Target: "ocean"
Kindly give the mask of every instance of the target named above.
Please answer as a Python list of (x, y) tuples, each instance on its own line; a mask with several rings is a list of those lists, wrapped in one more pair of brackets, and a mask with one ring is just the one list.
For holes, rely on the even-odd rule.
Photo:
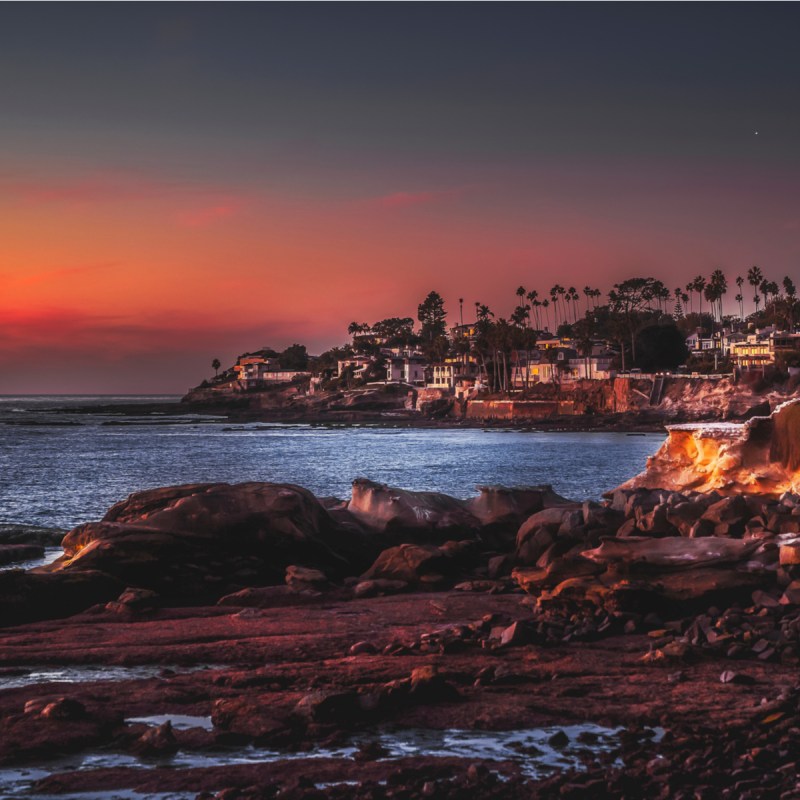
[[(595, 498), (641, 471), (665, 437), (661, 434), (543, 432), (496, 429), (416, 429), (407, 427), (295, 425), (255, 423), (233, 424), (214, 416), (189, 413), (177, 416), (154, 413), (108, 413), (104, 406), (117, 403), (129, 405), (179, 402), (175, 396), (1, 396), (0, 401), (0, 523), (25, 524), (68, 529), (80, 523), (101, 518), (109, 506), (135, 491), (159, 486), (199, 482), (273, 481), (300, 484), (320, 496), (349, 497), (352, 480), (361, 476), (407, 489), (444, 492), (459, 497), (472, 496), (478, 484), (523, 485), (550, 484), (561, 494), (575, 500)], [(77, 405), (91, 410), (79, 415), (63, 412)]]

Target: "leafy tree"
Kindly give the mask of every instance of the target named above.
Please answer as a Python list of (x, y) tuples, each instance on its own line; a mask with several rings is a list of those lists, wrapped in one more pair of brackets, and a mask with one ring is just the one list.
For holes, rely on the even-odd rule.
[(558, 327), (556, 333), (557, 336), (562, 339), (567, 339), (572, 338), (573, 324), (568, 322), (562, 322)]
[(315, 360), (314, 366), (317, 371), (322, 372), (329, 370), (333, 370), (338, 368), (338, 362), (352, 357), (354, 352), (351, 346), (347, 345), (341, 347), (334, 347), (320, 354)]
[(658, 324), (646, 327), (639, 331), (636, 337), (637, 351), (636, 363), (639, 368), (647, 372), (668, 369), (673, 369), (685, 362), (689, 354), (683, 334), (674, 324)]
[(298, 371), (307, 370), (309, 358), (305, 345), (294, 344), (286, 348), (282, 353), (278, 355), (280, 367), (285, 370), (294, 370)]
[(400, 318), (394, 317), (378, 321), (371, 326), (371, 332), (376, 336), (386, 340), (386, 344), (390, 347), (397, 347), (410, 346), (416, 343), (417, 338), (413, 330), (414, 322), (411, 317)]
[(279, 355), (278, 351), (270, 347), (263, 347), (257, 351), (252, 355), (259, 355), (265, 358), (277, 358)]
[[(642, 323), (643, 312), (648, 309), (654, 296), (654, 291), (660, 283), (651, 278), (631, 278), (615, 285), (609, 293), (609, 306), (612, 313), (616, 316), (618, 324), (614, 326), (618, 334), (624, 330), (631, 343), (632, 360), (636, 361), (636, 344), (635, 335)], [(617, 338), (621, 345), (622, 367), (625, 370), (625, 339)]]

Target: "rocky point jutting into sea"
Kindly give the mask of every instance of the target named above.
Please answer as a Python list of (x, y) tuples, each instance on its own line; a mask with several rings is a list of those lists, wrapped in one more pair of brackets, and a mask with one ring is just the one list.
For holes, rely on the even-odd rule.
[(280, 421), (300, 421), (340, 423), (373, 421), (414, 424), (466, 425), (505, 424), (573, 429), (660, 429), (664, 424), (702, 420), (740, 420), (757, 413), (764, 413), (795, 395), (796, 378), (783, 383), (737, 379), (732, 376), (691, 376), (678, 374), (647, 376), (632, 373), (604, 379), (538, 382), (512, 394), (471, 393), (458, 399), (451, 390), (417, 387), (400, 383), (374, 383), (355, 388), (311, 389), (309, 378), (251, 389), (232, 382), (195, 387), (183, 397), (180, 406), (243, 420)]
[(741, 425), (675, 425), (643, 474), (609, 492), (603, 502), (572, 502), (547, 487), (484, 487), (472, 500), (392, 488), (363, 479), (354, 481), (351, 499), (319, 498), (299, 486), (275, 483), (197, 484), (142, 491), (111, 507), (102, 520), (80, 525), (65, 535), (62, 556), (44, 568), (0, 573), (0, 786), (7, 797), (111, 792), (210, 798), (520, 798), (524, 797), (735, 798), (797, 798), (800, 743), (800, 466), (797, 430), (800, 400)]

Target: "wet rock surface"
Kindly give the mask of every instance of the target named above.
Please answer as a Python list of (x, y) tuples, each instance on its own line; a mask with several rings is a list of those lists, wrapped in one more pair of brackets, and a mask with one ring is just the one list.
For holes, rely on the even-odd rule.
[(260, 484), (178, 487), (142, 493), (113, 508), (102, 522), (76, 528), (65, 539), (66, 558), (50, 569), (0, 574), (0, 674), (86, 665), (124, 667), (117, 680), (93, 678), (72, 683), (20, 680), (0, 692), (0, 788), (15, 770), (36, 766), (37, 793), (110, 791), (171, 792), (206, 798), (472, 797), (787, 798), (798, 796), (797, 754), (800, 750), (800, 496), (622, 488), (600, 503), (572, 503), (542, 487), (502, 491), (493, 486), (472, 502), (360, 483), (357, 502), (319, 501), (300, 487)]

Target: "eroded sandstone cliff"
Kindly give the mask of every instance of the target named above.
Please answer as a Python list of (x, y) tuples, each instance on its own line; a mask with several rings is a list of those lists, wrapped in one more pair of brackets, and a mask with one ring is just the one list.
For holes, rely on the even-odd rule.
[(659, 451), (649, 459), (645, 471), (624, 484), (621, 488), (632, 489), (637, 488), (679, 490), (691, 489), (704, 492), (717, 491), (725, 494), (748, 493), (779, 495), (785, 492), (795, 492), (800, 482), (800, 398), (783, 403), (769, 416), (752, 418), (743, 423), (689, 423), (668, 426), (668, 437)]

